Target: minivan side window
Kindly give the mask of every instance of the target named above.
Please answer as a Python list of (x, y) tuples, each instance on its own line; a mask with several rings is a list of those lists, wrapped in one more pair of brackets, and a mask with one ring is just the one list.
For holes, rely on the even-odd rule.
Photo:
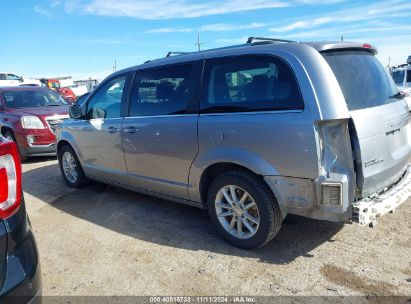
[(130, 105), (130, 116), (148, 116), (169, 115), (182, 114), (186, 113), (189, 96), (189, 89), (190, 77), (192, 69), (192, 64), (180, 65), (137, 71), (132, 91)]
[(283, 61), (272, 56), (262, 55), (244, 55), (244, 56), (221, 58), (207, 61), (204, 77), (205, 81), (203, 86), (201, 102), (201, 113), (226, 112), (270, 111), (275, 110), (299, 110), (304, 108), (303, 100), (295, 77), (290, 67)]
[(121, 115), (121, 103), (127, 78), (127, 76), (122, 76), (112, 80), (108, 82), (95, 93), (92, 97), (88, 103), (87, 110), (87, 116), (89, 119), (104, 118), (119, 118)]
[(0, 80), (6, 80), (6, 74), (0, 74)]

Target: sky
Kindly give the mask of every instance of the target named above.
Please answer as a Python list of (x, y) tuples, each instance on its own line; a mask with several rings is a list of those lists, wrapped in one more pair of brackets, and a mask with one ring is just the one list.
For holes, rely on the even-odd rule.
[(375, 45), (379, 49), (378, 59), (386, 66), (390, 60), (391, 65), (403, 64), (411, 53), (411, 0), (359, 1), (335, 0), (146, 0), (0, 0), (0, 36), (2, 40), (0, 50), (0, 72), (9, 72), (27, 77), (46, 77), (71, 76), (76, 79), (94, 78), (101, 79), (111, 74), (116, 60), (118, 69), (140, 64), (147, 60), (166, 56), (167, 51), (196, 51), (197, 36), (200, 35), (201, 49), (207, 49), (245, 43), (249, 36), (271, 37), (301, 41), (341, 40), (366, 42)]

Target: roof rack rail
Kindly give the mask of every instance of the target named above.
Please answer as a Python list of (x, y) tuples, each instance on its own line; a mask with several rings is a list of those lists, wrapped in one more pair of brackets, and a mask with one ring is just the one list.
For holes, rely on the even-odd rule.
[(258, 44), (277, 43), (285, 43), (296, 42), (296, 41), (281, 39), (272, 38), (258, 37), (249, 37), (246, 43), (249, 44)]
[(192, 53), (190, 52), (168, 52), (166, 56), (166, 57), (170, 57), (174, 55), (184, 55)]

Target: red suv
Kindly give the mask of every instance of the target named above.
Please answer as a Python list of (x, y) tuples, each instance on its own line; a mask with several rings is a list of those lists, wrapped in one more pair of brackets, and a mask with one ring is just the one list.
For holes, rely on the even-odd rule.
[(41, 87), (0, 87), (0, 131), (3, 136), (16, 142), (18, 146), (22, 160), (26, 159), (30, 156), (42, 156), (55, 155), (56, 151), (55, 140), (55, 130), (64, 120), (68, 118), (68, 103), (57, 93), (47, 88)]

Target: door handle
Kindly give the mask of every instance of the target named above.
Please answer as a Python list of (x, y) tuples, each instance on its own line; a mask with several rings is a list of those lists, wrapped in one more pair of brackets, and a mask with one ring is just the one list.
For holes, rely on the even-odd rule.
[(123, 128), (123, 132), (126, 133), (136, 133), (140, 130), (134, 126), (129, 126), (131, 127), (127, 127)]
[(117, 133), (119, 130), (120, 129), (110, 126), (112, 127), (108, 127), (107, 129), (107, 132), (111, 134)]

